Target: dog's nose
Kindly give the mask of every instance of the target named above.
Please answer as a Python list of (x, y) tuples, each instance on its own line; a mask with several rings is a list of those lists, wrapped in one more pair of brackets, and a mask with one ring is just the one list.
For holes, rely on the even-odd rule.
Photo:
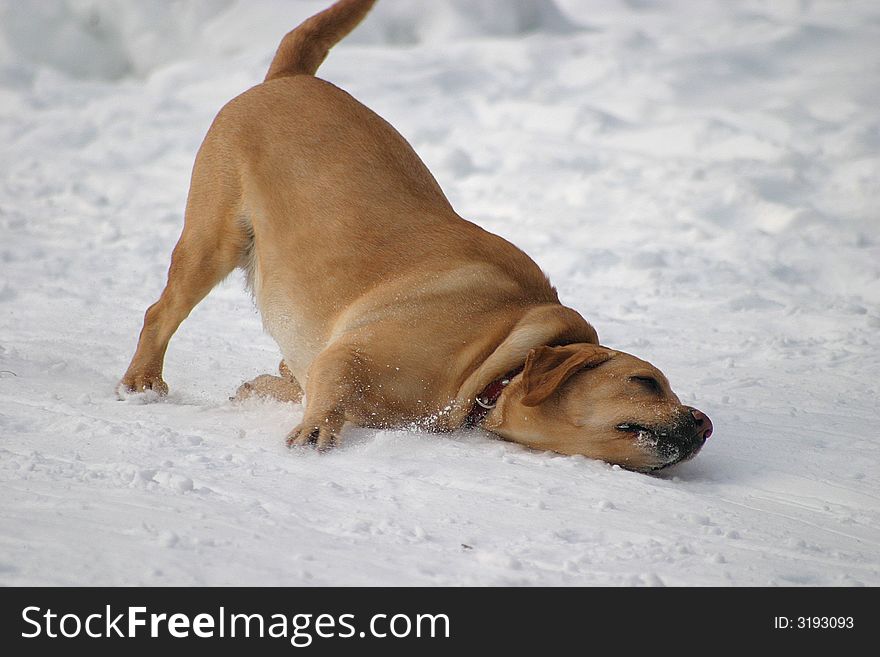
[(690, 408), (690, 412), (696, 423), (696, 428), (697, 434), (704, 442), (712, 435), (713, 429), (713, 424), (707, 415), (695, 408)]

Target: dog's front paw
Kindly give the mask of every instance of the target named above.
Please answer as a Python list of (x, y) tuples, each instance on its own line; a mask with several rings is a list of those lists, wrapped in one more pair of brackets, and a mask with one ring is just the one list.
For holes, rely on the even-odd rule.
[(278, 401), (300, 403), (303, 397), (302, 390), (296, 380), (269, 375), (263, 375), (241, 385), (238, 389), (234, 397), (230, 397), (231, 401), (241, 402), (254, 397), (259, 397), (269, 399), (274, 399)]
[(162, 378), (160, 374), (134, 373), (127, 373), (120, 382), (117, 388), (117, 396), (122, 400), (127, 395), (152, 391), (163, 397), (167, 395), (169, 390), (168, 386)]
[(314, 447), (320, 452), (326, 452), (336, 446), (338, 441), (336, 433), (329, 425), (325, 426), (303, 423), (293, 430), (288, 436), (286, 440), (287, 446), (291, 448), (296, 447), (305, 447), (310, 446)]
[(246, 382), (240, 385), (234, 396), (229, 398), (231, 401), (242, 402), (253, 397), (257, 397), (262, 396), (259, 389), (255, 384), (255, 380), (254, 381)]

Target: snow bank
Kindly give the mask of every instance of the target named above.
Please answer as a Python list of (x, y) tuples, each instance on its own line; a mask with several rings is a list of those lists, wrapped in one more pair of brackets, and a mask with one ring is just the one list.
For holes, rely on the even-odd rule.
[(573, 31), (576, 27), (559, 9), (553, 0), (449, 0), (445, 2), (425, 2), (421, 0), (404, 0), (397, 2), (379, 3), (375, 9), (375, 17), (364, 24), (364, 29), (354, 36), (354, 42), (395, 44), (439, 43), (487, 36), (492, 37), (513, 37), (541, 32), (552, 33), (563, 33)]
[(49, 65), (72, 76), (87, 78), (115, 79), (130, 74), (143, 75), (159, 67), (199, 51), (202, 44), (198, 37), (207, 21), (231, 5), (231, 0), (151, 0), (147, 2), (131, 2), (127, 0), (41, 0), (37, 2), (22, 2), (15, 0), (4, 0), (0, 6), (0, 24), (7, 51), (14, 57), (28, 63)]
[[(197, 55), (203, 57), (255, 46), (265, 49), (302, 20), (330, 3), (311, 0), (295, 2), (272, 0), (153, 0), (135, 3), (128, 0), (42, 0), (35, 2), (0, 0), (0, 51), (9, 59), (33, 65), (49, 65), (69, 75), (82, 78), (117, 79), (126, 75), (143, 76), (169, 63)], [(440, 3), (426, 0), (397, 0), (378, 4), (368, 21), (351, 38), (350, 43), (391, 44), (431, 43), (485, 36), (514, 36), (542, 31), (565, 32), (575, 29), (551, 0), (448, 0)]]

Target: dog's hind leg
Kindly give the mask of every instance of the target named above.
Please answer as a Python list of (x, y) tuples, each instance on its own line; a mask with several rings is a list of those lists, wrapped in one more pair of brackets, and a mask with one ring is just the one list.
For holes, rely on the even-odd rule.
[(181, 323), (204, 297), (237, 266), (246, 266), (253, 238), (247, 223), (242, 219), (240, 183), (237, 173), (230, 169), (231, 165), (212, 152), (210, 140), (206, 139), (195, 164), (182, 234), (173, 252), (166, 285), (158, 301), (147, 310), (136, 351), (120, 385), (120, 393), (152, 390), (164, 396), (168, 388), (162, 377), (164, 357), (170, 339)]

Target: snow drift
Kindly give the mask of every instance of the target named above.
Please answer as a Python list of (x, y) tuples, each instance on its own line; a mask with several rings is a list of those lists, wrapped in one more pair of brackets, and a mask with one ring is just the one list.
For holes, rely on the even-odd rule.
[[(43, 0), (33, 3), (4, 0), (0, 4), (0, 29), (6, 42), (8, 56), (37, 65), (48, 65), (78, 78), (116, 79), (128, 75), (143, 76), (174, 61), (199, 55), (226, 54), (249, 47), (256, 43), (275, 44), (283, 33), (328, 4), (324, 0), (290, 3), (286, 6), (266, 0), (152, 0), (143, 4), (126, 0)], [(349, 38), (352, 43), (393, 44), (441, 43), (449, 40), (485, 36), (514, 36), (542, 31), (565, 33), (575, 26), (561, 13), (552, 0), (448, 0), (440, 3), (423, 0), (397, 0), (377, 5), (369, 23)]]

